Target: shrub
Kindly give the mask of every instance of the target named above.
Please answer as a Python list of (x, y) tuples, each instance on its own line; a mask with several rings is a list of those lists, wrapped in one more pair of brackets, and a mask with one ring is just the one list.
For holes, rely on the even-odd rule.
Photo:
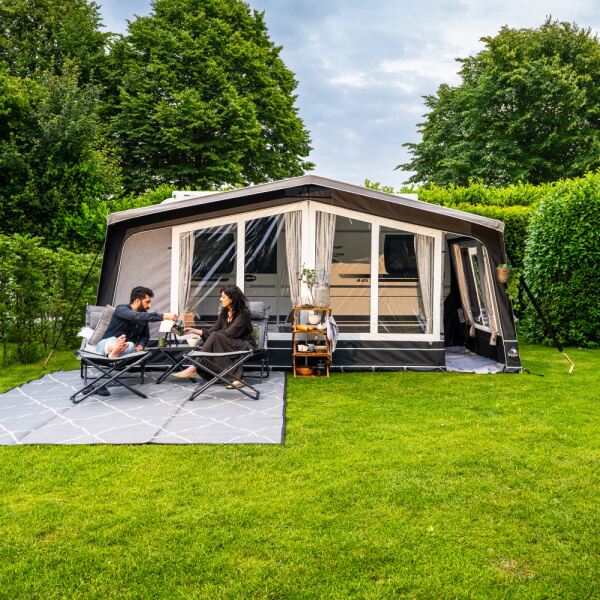
[[(574, 344), (592, 347), (598, 346), (600, 339), (600, 206), (600, 173), (558, 183), (553, 192), (544, 199), (532, 216), (525, 248), (524, 272), (525, 278), (550, 322), (556, 330), (561, 344)], [(527, 307), (520, 329), (530, 340), (548, 342), (540, 322), (532, 307)]]
[[(62, 249), (54, 250), (43, 247), (39, 238), (16, 234), (12, 236), (0, 236), (0, 344), (2, 348), (2, 361), (5, 365), (15, 359), (21, 362), (30, 362), (40, 357), (49, 350), (65, 322), (85, 277), (91, 267), (94, 255), (73, 253)], [(73, 348), (77, 343), (76, 333), (83, 323), (86, 304), (94, 302), (99, 275), (99, 261), (97, 261), (75, 305), (72, 316), (67, 324), (59, 348)]]

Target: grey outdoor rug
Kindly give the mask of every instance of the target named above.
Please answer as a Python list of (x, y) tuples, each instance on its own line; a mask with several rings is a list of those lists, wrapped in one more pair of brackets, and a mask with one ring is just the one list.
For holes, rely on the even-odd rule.
[(261, 383), (253, 379), (249, 380), (260, 392), (260, 400), (254, 401), (233, 390), (227, 390), (222, 386), (214, 386), (191, 403), (186, 400), (195, 385), (191, 382), (171, 380), (158, 385), (153, 382), (154, 376), (150, 374), (143, 385), (132, 383), (138, 389), (147, 395), (147, 399), (140, 398), (123, 387), (110, 387), (111, 397), (91, 396), (76, 406), (68, 399), (83, 383), (78, 370), (50, 374), (0, 395), (0, 445), (41, 444), (262, 444), (283, 444), (285, 432), (285, 374), (275, 371)]

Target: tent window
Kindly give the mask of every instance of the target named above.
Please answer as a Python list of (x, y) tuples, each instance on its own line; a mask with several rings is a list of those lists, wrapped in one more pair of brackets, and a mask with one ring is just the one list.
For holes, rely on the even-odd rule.
[(478, 242), (476, 246), (466, 249), (465, 257), (467, 265), (466, 273), (472, 312), (475, 323), (487, 327), (489, 326), (489, 316), (485, 293), (484, 295), (485, 267), (481, 246)]
[[(371, 224), (363, 221), (337, 216), (335, 222), (335, 231), (333, 241), (330, 280), (330, 292), (332, 309), (341, 332), (361, 332), (368, 333), (370, 329), (370, 294), (371, 272)], [(317, 235), (316, 244), (320, 243)]]
[(220, 290), (224, 286), (236, 283), (236, 265), (237, 231), (235, 223), (216, 227), (201, 229), (194, 232), (194, 245), (188, 305), (189, 310), (195, 315), (195, 320), (205, 326), (213, 324), (218, 314)]
[(378, 333), (426, 333), (431, 331), (432, 323), (433, 257), (433, 238), (402, 231), (388, 227), (381, 227), (379, 237)]
[(281, 214), (247, 221), (245, 225), (245, 279), (244, 286), (246, 295), (250, 301), (262, 301), (269, 305), (271, 314), (269, 330), (274, 332), (285, 331), (287, 317), (291, 312), (291, 304), (286, 255), (285, 222), (285, 216)]

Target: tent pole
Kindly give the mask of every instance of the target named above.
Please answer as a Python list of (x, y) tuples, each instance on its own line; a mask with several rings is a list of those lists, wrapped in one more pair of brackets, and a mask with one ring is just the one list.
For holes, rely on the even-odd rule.
[(66, 327), (69, 322), (77, 302), (86, 283), (90, 275), (98, 257), (102, 249), (99, 249), (96, 254), (74, 300), (72, 304), (69, 312), (63, 323), (63, 325), (57, 337), (49, 354), (44, 361), (42, 366), (45, 369), (56, 348), (61, 337)]
[[(575, 365), (574, 361), (567, 355), (557, 337), (555, 330), (547, 319), (541, 308), (541, 307), (526, 282), (522, 270), (519, 274), (519, 278), (524, 290), (539, 316), (546, 332), (553, 341), (554, 345), (561, 354), (563, 354), (570, 365), (569, 374), (573, 372)], [(508, 259), (512, 264), (512, 258), (507, 254)]]

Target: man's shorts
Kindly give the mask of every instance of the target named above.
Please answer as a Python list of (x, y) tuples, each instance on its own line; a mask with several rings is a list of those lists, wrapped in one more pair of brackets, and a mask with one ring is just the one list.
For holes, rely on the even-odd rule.
[[(96, 346), (96, 353), (108, 356), (109, 352), (105, 349), (109, 344), (113, 344), (117, 341), (117, 337), (111, 337), (100, 340)], [(132, 342), (127, 342), (127, 348), (120, 354), (124, 355), (135, 352), (135, 348)]]

